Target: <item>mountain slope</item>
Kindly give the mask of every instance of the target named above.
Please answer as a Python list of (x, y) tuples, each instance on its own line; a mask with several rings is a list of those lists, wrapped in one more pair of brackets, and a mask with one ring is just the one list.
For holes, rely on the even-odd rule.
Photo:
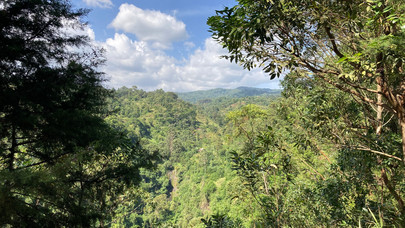
[(252, 96), (273, 95), (279, 95), (281, 91), (280, 89), (255, 88), (251, 87), (239, 87), (235, 89), (222, 89), (222, 88), (207, 90), (195, 91), (191, 92), (177, 93), (180, 99), (193, 103), (197, 103), (198, 101), (222, 97), (232, 98), (236, 98)]

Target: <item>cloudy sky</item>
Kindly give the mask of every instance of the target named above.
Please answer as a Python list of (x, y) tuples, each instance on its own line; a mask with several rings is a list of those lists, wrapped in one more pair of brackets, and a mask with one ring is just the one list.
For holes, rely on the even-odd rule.
[(279, 80), (271, 80), (259, 69), (251, 71), (244, 70), (241, 66), (220, 58), (227, 51), (210, 38), (206, 22), (208, 17), (214, 15), (216, 10), (221, 10), (225, 6), (233, 6), (237, 3), (233, 0), (129, 0), (125, 1), (115, 0), (73, 0), (73, 6), (80, 8), (88, 8), (92, 10), (85, 20), (89, 22), (88, 34), (93, 38), (95, 43), (102, 46), (106, 51), (107, 62), (103, 69), (109, 79), (107, 86), (117, 88), (124, 86), (129, 87), (135, 86), (148, 91), (159, 89), (178, 92), (210, 89), (215, 88), (235, 88), (239, 86), (248, 86), (266, 88), (279, 88)]

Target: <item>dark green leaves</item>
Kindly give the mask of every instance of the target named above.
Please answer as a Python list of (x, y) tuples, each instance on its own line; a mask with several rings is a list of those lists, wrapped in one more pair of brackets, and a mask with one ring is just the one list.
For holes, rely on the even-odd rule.
[(0, 209), (1, 215), (0, 226), (33, 227), (89, 227), (109, 217), (119, 195), (128, 187), (136, 185), (140, 182), (139, 168), (150, 168), (155, 154), (150, 154), (109, 126), (103, 120), (106, 99), (111, 93), (102, 86), (103, 74), (97, 70), (103, 60), (97, 51), (86, 53), (86, 50), (92, 49), (87, 37), (66, 33), (66, 26), (71, 25), (78, 29), (85, 27), (79, 19), (87, 12), (83, 10), (74, 10), (67, 1), (62, 0), (42, 1), (17, 0), (2, 2), (0, 10), (0, 171)]

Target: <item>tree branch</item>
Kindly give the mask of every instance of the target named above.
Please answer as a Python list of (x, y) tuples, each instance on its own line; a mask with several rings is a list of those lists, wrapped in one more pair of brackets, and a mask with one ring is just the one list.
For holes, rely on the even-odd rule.
[[(329, 41), (330, 41), (332, 45), (332, 49), (336, 55), (340, 58), (344, 57), (344, 55), (340, 52), (336, 43), (336, 39), (334, 35), (331, 32), (331, 28), (329, 26), (325, 25), (324, 26), (325, 30), (327, 35), (328, 35)], [(361, 65), (351, 62), (348, 63), (354, 67), (354, 68), (359, 69)]]
[(362, 146), (353, 146), (341, 145), (350, 149), (360, 150), (362, 151), (366, 151), (380, 155), (384, 155), (383, 156), (395, 159), (399, 161), (402, 161), (402, 159), (393, 155), (392, 155), (382, 152), (374, 150), (373, 149)]

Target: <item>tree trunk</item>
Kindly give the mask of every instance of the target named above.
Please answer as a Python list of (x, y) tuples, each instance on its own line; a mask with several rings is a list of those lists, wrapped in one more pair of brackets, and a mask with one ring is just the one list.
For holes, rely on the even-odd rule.
[(12, 124), (11, 141), (11, 146), (9, 150), (10, 151), (8, 163), (8, 169), (11, 171), (15, 170), (14, 169), (14, 165), (15, 155), (17, 147), (17, 141), (16, 137), (17, 137), (16, 133), (16, 129), (14, 125), (15, 124)]
[(377, 117), (376, 122), (377, 120), (376, 127), (376, 134), (377, 136), (381, 135), (382, 128), (383, 124), (383, 108), (381, 104), (382, 104), (383, 100), (383, 95), (381, 94), (382, 90), (381, 82), (381, 78), (378, 78), (377, 81), (377, 93), (378, 91), (377, 98), (377, 103), (379, 104), (377, 107)]
[(396, 191), (394, 186), (393, 186), (391, 181), (389, 180), (385, 170), (383, 167), (381, 171), (382, 178), (389, 191), (393, 197), (394, 197), (398, 204), (398, 208), (402, 215), (404, 215), (405, 213), (405, 209), (404, 202), (401, 197)]
[(404, 164), (405, 167), (405, 118), (404, 114), (401, 114), (401, 115), (399, 120), (401, 129), (402, 145), (402, 151), (403, 155), (402, 160)]
[[(383, 94), (384, 90), (383, 88), (385, 85), (384, 81), (385, 77), (384, 67), (382, 63), (383, 56), (380, 52), (377, 57), (377, 71), (381, 75), (376, 79), (377, 85), (377, 108), (376, 123), (375, 128), (377, 137), (381, 136), (383, 125)], [(381, 177), (385, 185), (388, 189), (390, 193), (398, 203), (398, 209), (403, 216), (405, 212), (404, 200), (403, 202), (401, 195), (397, 193), (395, 187), (389, 179), (387, 175), (384, 167), (382, 167), (381, 172)], [(397, 114), (399, 116), (399, 120), (401, 129), (402, 143), (403, 156), (402, 161), (405, 162), (405, 119), (403, 114), (399, 110)], [(381, 164), (381, 160), (378, 156), (379, 163)]]

